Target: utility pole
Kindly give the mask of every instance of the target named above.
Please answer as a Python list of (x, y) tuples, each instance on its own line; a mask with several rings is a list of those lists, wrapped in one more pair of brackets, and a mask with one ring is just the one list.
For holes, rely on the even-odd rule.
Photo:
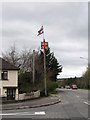
[(35, 50), (33, 50), (33, 84), (34, 86), (35, 78)]
[[(45, 89), (45, 96), (47, 96), (47, 89), (46, 76), (46, 58), (45, 49), (45, 45), (44, 46), (44, 77)], [(44, 34), (43, 32), (43, 42), (45, 43)]]
[(45, 48), (44, 51), (44, 76), (45, 88), (45, 96), (47, 96), (47, 89), (46, 76), (46, 59)]

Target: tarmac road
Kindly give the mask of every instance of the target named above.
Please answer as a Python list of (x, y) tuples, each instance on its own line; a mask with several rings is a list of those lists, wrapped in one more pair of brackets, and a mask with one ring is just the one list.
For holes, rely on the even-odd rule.
[[(35, 108), (23, 109), (7, 110), (3, 110), (3, 116), (1, 117), (6, 118), (21, 118), (22, 120), (28, 118), (30, 119), (28, 119), (28, 120), (32, 120), (29, 118), (33, 118), (32, 119), (40, 120), (38, 119), (45, 120), (43, 119), (48, 120), (89, 120), (88, 117), (89, 117), (88, 110), (88, 106), (90, 106), (90, 104), (88, 100), (88, 91), (86, 90), (81, 90), (77, 89), (79, 90), (63, 89), (58, 89), (58, 95), (57, 95), (61, 100), (62, 101), (58, 103), (50, 106), (46, 106)], [(57, 99), (54, 95), (53, 97), (49, 98), (53, 100)], [(7, 120), (13, 120), (11, 119), (4, 119)], [(48, 102), (48, 99), (47, 100)]]

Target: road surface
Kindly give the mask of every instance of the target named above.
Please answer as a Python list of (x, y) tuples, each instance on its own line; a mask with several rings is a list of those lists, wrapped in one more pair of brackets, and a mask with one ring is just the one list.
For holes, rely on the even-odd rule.
[[(90, 104), (88, 100), (88, 91), (86, 90), (81, 90), (77, 89), (79, 90), (65, 89), (58, 89), (58, 96), (61, 100), (61, 102), (57, 104), (49, 106), (37, 108), (25, 109), (10, 110), (6, 111), (5, 110), (2, 112), (3, 118), (29, 118), (29, 120), (31, 120), (30, 118), (38, 120), (40, 119), (42, 120), (46, 119), (44, 120), (56, 120), (54, 119), (59, 120), (89, 120), (88, 117), (89, 117), (88, 114), (88, 106), (90, 106)], [(50, 98), (53, 99), (55, 99), (55, 97)], [(9, 119), (4, 119), (7, 120)]]

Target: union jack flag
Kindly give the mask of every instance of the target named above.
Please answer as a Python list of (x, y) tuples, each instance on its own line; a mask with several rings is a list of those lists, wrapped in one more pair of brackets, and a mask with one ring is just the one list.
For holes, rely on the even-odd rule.
[(41, 49), (48, 49), (48, 42), (41, 42)]

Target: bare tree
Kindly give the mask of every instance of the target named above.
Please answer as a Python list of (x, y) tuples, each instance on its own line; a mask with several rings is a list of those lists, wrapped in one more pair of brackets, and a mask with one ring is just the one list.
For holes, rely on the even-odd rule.
[(7, 61), (13, 65), (14, 65), (18, 67), (20, 63), (19, 64), (20, 59), (19, 54), (14, 44), (13, 47), (12, 45), (8, 51), (7, 49), (7, 52), (2, 54), (3, 58)]
[(33, 58), (33, 55), (31, 51), (32, 50), (25, 50), (27, 49), (23, 50), (20, 57), (21, 59), (20, 58), (21, 67), (20, 67), (22, 72), (31, 72), (32, 70), (32, 64), (33, 60), (32, 62)]

